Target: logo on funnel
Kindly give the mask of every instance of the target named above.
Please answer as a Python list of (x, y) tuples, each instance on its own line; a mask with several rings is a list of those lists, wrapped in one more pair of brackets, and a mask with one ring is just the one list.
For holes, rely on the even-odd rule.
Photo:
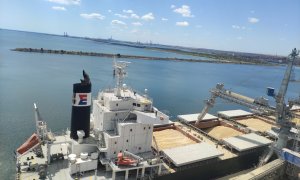
[(76, 92), (75, 97), (73, 101), (73, 106), (90, 106), (91, 104), (91, 94), (89, 93), (77, 93)]
[(87, 94), (79, 94), (79, 98), (80, 100), (78, 104), (79, 105), (87, 105)]

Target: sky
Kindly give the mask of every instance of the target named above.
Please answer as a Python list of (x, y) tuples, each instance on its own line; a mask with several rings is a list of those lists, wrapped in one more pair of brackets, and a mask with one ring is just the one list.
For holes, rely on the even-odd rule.
[(290, 53), (292, 48), (300, 48), (300, 0), (0, 0), (0, 28), (62, 35), (66, 32), (72, 36), (77, 36), (107, 39), (111, 37), (119, 40), (147, 42), (191, 47), (256, 53), (286, 55)]

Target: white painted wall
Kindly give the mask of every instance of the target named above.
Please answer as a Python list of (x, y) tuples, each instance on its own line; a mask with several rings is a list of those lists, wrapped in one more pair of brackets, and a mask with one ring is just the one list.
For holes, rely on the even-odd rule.
[[(156, 117), (155, 113), (145, 113), (137, 111), (134, 111), (134, 112), (137, 116), (137, 121), (138, 123), (149, 124), (168, 124), (169, 122), (169, 117), (159, 111), (158, 112)], [(162, 117), (163, 119), (160, 118)]]
[(99, 160), (94, 160), (90, 159), (90, 157), (86, 160), (76, 159), (77, 162), (73, 164), (70, 164), (69, 171), (70, 169), (69, 173), (71, 174), (74, 174), (78, 172), (83, 172), (97, 169), (98, 161)]
[(106, 146), (108, 149), (106, 156), (108, 158), (112, 158), (117, 157), (118, 152), (123, 151), (128, 151), (134, 153), (139, 153), (151, 151), (151, 147), (153, 130), (153, 125), (150, 125), (138, 123), (119, 123), (119, 135), (117, 136), (111, 136), (105, 132), (104, 135), (106, 143)]
[[(94, 122), (94, 128), (103, 131), (105, 141), (107, 150), (106, 154), (106, 158), (112, 158), (117, 157), (117, 154), (121, 151), (128, 151), (134, 153), (134, 154), (139, 153), (151, 151), (152, 138), (153, 130), (153, 124), (165, 124), (169, 123), (169, 117), (159, 111), (155, 117), (155, 113), (148, 112), (146, 113), (140, 112), (146, 110), (152, 110), (152, 104), (147, 104), (147, 107), (139, 101), (145, 99), (141, 98), (136, 99), (134, 98), (128, 98), (118, 99), (111, 93), (103, 93), (98, 95), (98, 100), (93, 100), (93, 112), (91, 118)], [(124, 120), (124, 119), (128, 114), (129, 110), (135, 110), (131, 112), (137, 115), (137, 122), (132, 123), (126, 122), (122, 123), (118, 123), (117, 127), (118, 129), (118, 135), (114, 136), (105, 131), (110, 131), (114, 130), (114, 119)], [(132, 106), (134, 102), (137, 106)], [(159, 119), (163, 116), (163, 120)], [(138, 108), (137, 104), (141, 105)]]

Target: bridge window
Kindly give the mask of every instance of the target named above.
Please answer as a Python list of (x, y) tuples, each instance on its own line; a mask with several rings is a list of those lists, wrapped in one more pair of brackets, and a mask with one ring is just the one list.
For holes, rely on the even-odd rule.
[(137, 107), (140, 107), (142, 105), (138, 104), (137, 103)]

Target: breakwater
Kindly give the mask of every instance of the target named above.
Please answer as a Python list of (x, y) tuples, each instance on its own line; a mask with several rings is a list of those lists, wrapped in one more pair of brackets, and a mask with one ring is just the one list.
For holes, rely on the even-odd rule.
[[(36, 48), (16, 48), (10, 50), (15, 51), (23, 52), (36, 53), (46, 53), (50, 54), (71, 55), (88, 56), (105, 57), (112, 58), (114, 57), (119, 58), (132, 59), (153, 60), (177, 61), (186, 62), (215, 63), (219, 63), (240, 64), (256, 64), (257, 66), (257, 63), (249, 62), (239, 62), (227, 60), (207, 60), (199, 58), (200, 59), (188, 59), (172, 57), (161, 57), (141, 56), (134, 55), (114, 54), (105, 53), (91, 52), (77, 51), (57, 50), (50, 49)], [(270, 65), (268, 64), (259, 64), (262, 65)]]

